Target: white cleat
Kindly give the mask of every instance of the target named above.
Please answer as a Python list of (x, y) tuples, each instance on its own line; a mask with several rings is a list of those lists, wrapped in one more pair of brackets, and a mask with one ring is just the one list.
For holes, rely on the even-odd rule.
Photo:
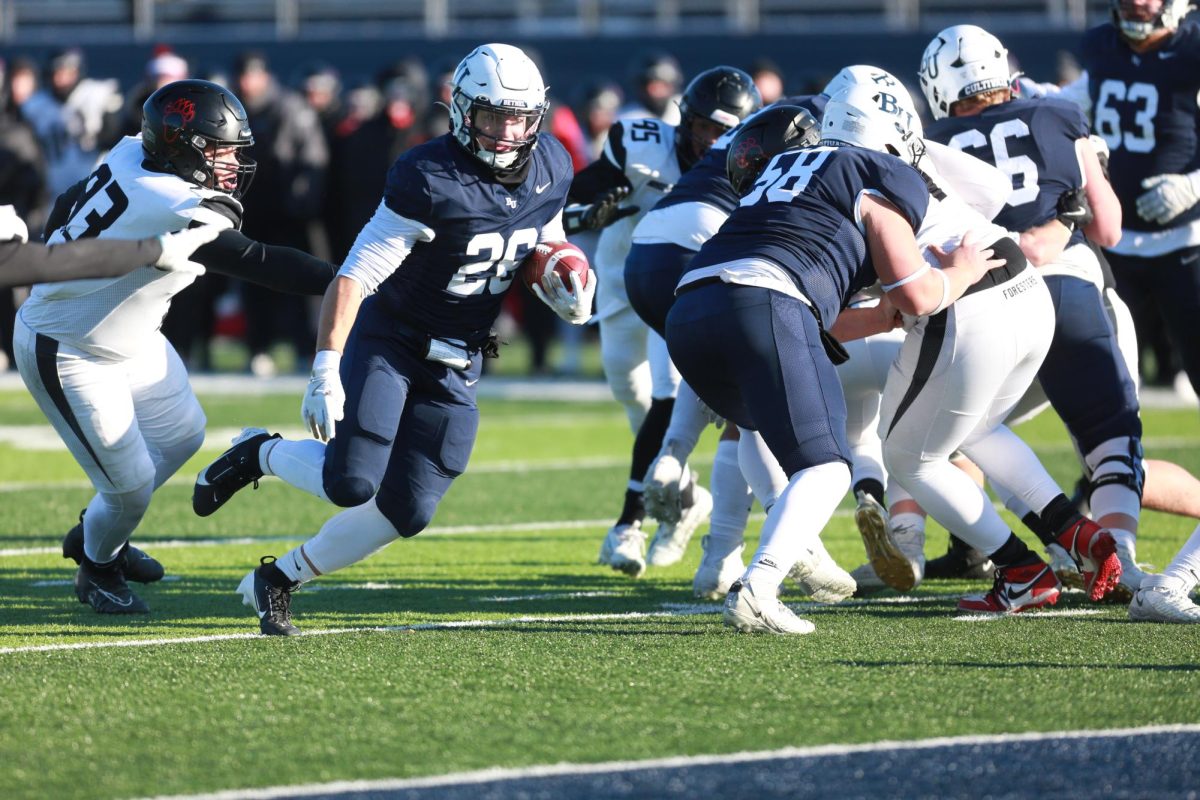
[(646, 534), (641, 528), (639, 521), (632, 524), (614, 526), (605, 539), (613, 538), (613, 546), (607, 563), (615, 570), (626, 574), (633, 578), (641, 577), (647, 565), (644, 556)]
[(1046, 551), (1051, 568), (1065, 589), (1076, 589), (1082, 591), (1084, 587), (1084, 581), (1077, 564), (1065, 549), (1054, 542), (1046, 546)]
[(903, 553), (891, 536), (888, 514), (881, 504), (868, 494), (859, 490), (856, 494), (857, 506), (855, 512), (855, 521), (863, 540), (868, 558), (876, 573), (889, 587), (901, 591), (911, 590), (917, 584), (919, 577), (910, 558)]
[(675, 564), (683, 558), (688, 544), (695, 531), (710, 517), (713, 505), (712, 497), (708, 490), (696, 484), (693, 488), (694, 503), (684, 509), (681, 518), (675, 523), (660, 522), (651, 543), (647, 560), (650, 566), (663, 567)]
[(643, 501), (648, 515), (661, 523), (676, 522), (680, 520), (683, 512), (680, 496), (684, 482), (686, 467), (671, 452), (663, 452), (657, 457), (648, 470), (643, 482)]
[(1128, 611), (1130, 620), (1138, 622), (1152, 622), (1190, 624), (1200, 623), (1200, 607), (1193, 603), (1178, 581), (1159, 575), (1148, 575), (1139, 590), (1135, 593)]
[(693, 590), (696, 597), (711, 600), (721, 600), (726, 596), (730, 588), (738, 579), (745, 570), (742, 558), (744, 546), (740, 545), (724, 557), (720, 557), (710, 549), (710, 536), (704, 536), (701, 541), (703, 552), (702, 559), (693, 579)]
[(857, 586), (856, 594), (862, 596), (876, 593), (891, 588), (880, 579), (870, 562), (866, 562), (858, 567), (850, 573)]
[(852, 596), (857, 589), (857, 583), (854, 577), (839, 566), (826, 550), (819, 538), (814, 548), (803, 550), (801, 556), (787, 575), (796, 583), (800, 591), (809, 596), (816, 602), (829, 604), (838, 603)]
[(777, 589), (755, 591), (752, 585), (739, 580), (733, 584), (724, 602), (723, 623), (739, 632), (757, 632), (786, 635), (800, 635), (814, 632), (815, 626), (809, 621), (798, 617), (778, 599)]

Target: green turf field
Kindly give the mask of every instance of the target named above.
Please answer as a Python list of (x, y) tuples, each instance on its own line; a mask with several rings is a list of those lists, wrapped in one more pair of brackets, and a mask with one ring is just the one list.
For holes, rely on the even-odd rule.
[[(699, 541), (682, 564), (635, 581), (593, 564), (603, 532), (619, 508), (631, 436), (616, 405), (487, 402), (472, 466), (447, 497), (429, 533), (395, 544), (366, 563), (322, 579), (297, 595), (292, 608), (302, 629), (326, 634), (287, 640), (230, 636), (258, 631), (233, 589), (263, 554), (280, 554), (316, 531), (332, 509), (269, 478), (208, 520), (191, 516), (191, 476), (221, 448), (216, 441), (159, 492), (136, 537), (175, 578), (140, 590), (154, 614), (136, 619), (101, 618), (76, 601), (68, 582), (74, 572), (53, 550), (91, 494), (68, 453), (0, 443), (0, 798), (110, 798), (342, 780), (432, 775), (479, 768), (627, 759), (964, 734), (1119, 727), (1200, 721), (1197, 681), (1200, 629), (1127, 624), (1124, 608), (1089, 605), (1080, 594), (1065, 594), (1053, 612), (985, 622), (955, 620), (956, 596), (982, 584), (928, 583), (908, 597), (809, 609), (801, 596), (792, 599), (818, 625), (816, 634), (792, 639), (734, 635), (721, 626), (717, 604), (695, 602), (690, 590)], [(1200, 471), (1200, 418), (1192, 411), (1145, 413), (1147, 453)], [(298, 428), (298, 399), (289, 397), (202, 397), (213, 429), (249, 424)], [(1064, 484), (1074, 481), (1073, 455), (1058, 422), (1046, 414), (1021, 430)], [(1141, 559), (1162, 567), (1195, 523), (1148, 513), (1138, 549)], [(862, 561), (861, 544), (845, 505), (824, 536), (832, 553), (848, 569)], [(27, 396), (0, 392), (0, 426), (40, 425), (40, 416)], [(158, 641), (161, 645), (30, 651), (33, 646)], [(709, 433), (696, 459), (705, 473), (716, 441)], [(940, 553), (945, 539), (932, 524), (927, 552)]]

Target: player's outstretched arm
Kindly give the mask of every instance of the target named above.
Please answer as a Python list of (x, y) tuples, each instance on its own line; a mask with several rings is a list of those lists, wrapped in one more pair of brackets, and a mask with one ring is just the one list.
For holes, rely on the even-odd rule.
[(216, 239), (195, 251), (193, 259), (212, 272), (252, 282), (283, 293), (306, 295), (323, 295), (337, 271), (336, 266), (297, 249), (260, 243), (235, 230), (228, 229), (220, 232)]
[(892, 304), (903, 313), (915, 316), (935, 315), (955, 301), (988, 270), (1005, 264), (1004, 260), (992, 258), (992, 251), (979, 248), (979, 244), (966, 238), (955, 250), (948, 254), (935, 247), (929, 248), (942, 264), (942, 269), (932, 269), (920, 254), (913, 231), (909, 224), (889, 201), (865, 194), (859, 204), (870, 253), (882, 286)]

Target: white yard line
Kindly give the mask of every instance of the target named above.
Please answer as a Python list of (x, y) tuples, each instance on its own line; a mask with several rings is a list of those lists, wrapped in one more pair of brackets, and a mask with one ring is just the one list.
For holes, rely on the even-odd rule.
[[(661, 611), (530, 616), (521, 616), (498, 619), (481, 619), (455, 620), (405, 625), (305, 630), (303, 636), (324, 636), (342, 634), (415, 632), (420, 631), (482, 628), (541, 623), (564, 623), (630, 620), (689, 616), (719, 613), (721, 605), (707, 605), (693, 605)], [(256, 632), (171, 638), (102, 641), (0, 648), (0, 655), (35, 652), (153, 646), (266, 638)]]
[(1032, 611), (1014, 614), (966, 614), (953, 617), (953, 621), (970, 622), (990, 622), (1005, 619), (1037, 619), (1055, 617), (1077, 617), (1099, 615), (1105, 613), (1102, 609), (1062, 609), (1060, 610), (1038, 611)]
[(883, 741), (861, 744), (837, 744), (694, 756), (682, 756), (632, 761), (615, 761), (587, 764), (564, 763), (518, 768), (493, 768), (420, 778), (365, 781), (347, 781), (224, 791), (204, 794), (161, 796), (153, 800), (272, 800), (278, 798), (361, 792), (397, 792), (405, 790), (486, 784), (493, 782), (536, 778), (750, 763), (780, 760), (858, 754), (915, 751), (938, 748), (1087, 739), (1096, 739), (1200, 732), (1200, 724), (1178, 724), (1102, 730), (1089, 730), (939, 737), (909, 741)]

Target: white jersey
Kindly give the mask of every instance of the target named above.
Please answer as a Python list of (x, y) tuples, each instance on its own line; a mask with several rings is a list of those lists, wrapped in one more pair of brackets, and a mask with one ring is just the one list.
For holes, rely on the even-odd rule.
[[(51, 235), (49, 244), (90, 237), (121, 239), (147, 238), (187, 228), (193, 222), (232, 227), (231, 215), (240, 217), (241, 205), (225, 193), (199, 187), (173, 175), (149, 171), (142, 164), (144, 156), (140, 136), (124, 138), (90, 177), (66, 224)], [(88, 353), (110, 359), (129, 359), (154, 339), (173, 297), (193, 282), (195, 275), (160, 270), (150, 264), (120, 277), (34, 285), (29, 299), (20, 309), (21, 320), (34, 331)]]
[(638, 223), (679, 180), (681, 173), (675, 149), (675, 127), (653, 117), (614, 123), (602, 156), (625, 174), (633, 189), (622, 205), (637, 205), (641, 211), (602, 229), (596, 253), (596, 266), (601, 280), (623, 280), (625, 260), (631, 246), (632, 234)]
[(946, 252), (954, 251), (964, 238), (972, 239), (983, 247), (1003, 237), (1018, 241), (1014, 234), (993, 222), (961, 198), (930, 163), (921, 162), (920, 169), (931, 181), (929, 206), (915, 237), (926, 261), (935, 267), (940, 267), (940, 263), (930, 251), (930, 247), (937, 246)]

